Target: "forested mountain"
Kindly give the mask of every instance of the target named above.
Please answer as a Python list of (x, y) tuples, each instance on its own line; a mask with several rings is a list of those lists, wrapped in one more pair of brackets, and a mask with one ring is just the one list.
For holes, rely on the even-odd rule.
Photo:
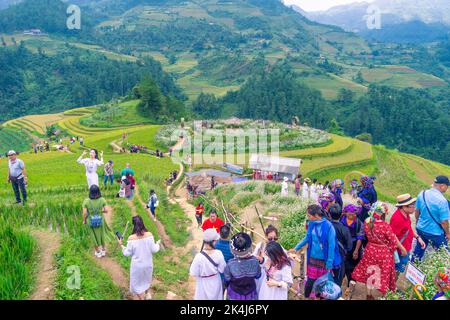
[(2, 73), (0, 79), (0, 122), (22, 115), (37, 113), (48, 113), (81, 106), (87, 106), (99, 103), (128, 94), (144, 75), (150, 75), (159, 86), (164, 94), (172, 94), (182, 99), (183, 96), (169, 75), (163, 72), (159, 63), (149, 58), (142, 59), (137, 62), (124, 62), (109, 60), (105, 56), (88, 52), (69, 46), (66, 51), (53, 55), (42, 53), (34, 54), (22, 44), (17, 47), (7, 48), (0, 48), (0, 69)]
[[(448, 163), (448, 140), (450, 64), (450, 42), (442, 37), (445, 28), (431, 20), (415, 22), (387, 13), (383, 21), (410, 23), (413, 29), (405, 29), (403, 34), (393, 29), (394, 34), (407, 40), (397, 45), (378, 43), (392, 34), (388, 28), (380, 30), (380, 36), (374, 43), (338, 27), (314, 23), (277, 0), (74, 0), (69, 2), (57, 0), (24, 0), (19, 4), (0, 11), (0, 91), (0, 121), (28, 113), (42, 113), (104, 102), (114, 97), (128, 95), (145, 74), (150, 76), (133, 93), (144, 99), (140, 107), (141, 113), (160, 122), (168, 120), (171, 112), (184, 112), (183, 99), (196, 117), (223, 117), (232, 115), (289, 122), (292, 116), (298, 116), (302, 122), (325, 130), (338, 123), (348, 135), (370, 134), (374, 143), (380, 143)], [(69, 3), (80, 4), (82, 11), (81, 30), (68, 30), (66, 9)], [(426, 41), (443, 40), (429, 45), (412, 44), (421, 31)], [(25, 36), (23, 30), (39, 28), (48, 36)], [(435, 123), (444, 128), (436, 139), (432, 134)], [(419, 132), (423, 138), (414, 139)], [(407, 115), (410, 123), (404, 120)]]

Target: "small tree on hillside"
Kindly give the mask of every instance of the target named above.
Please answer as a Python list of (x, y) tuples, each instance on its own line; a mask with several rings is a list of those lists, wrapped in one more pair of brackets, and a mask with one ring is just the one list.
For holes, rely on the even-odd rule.
[(344, 135), (344, 134), (343, 130), (335, 118), (333, 118), (330, 123), (330, 128), (329, 126), (328, 132), (339, 135)]
[(156, 119), (160, 117), (163, 107), (162, 99), (160, 89), (156, 84), (149, 76), (144, 77), (139, 85), (139, 93), (141, 97), (141, 101), (138, 108), (143, 115), (155, 118)]

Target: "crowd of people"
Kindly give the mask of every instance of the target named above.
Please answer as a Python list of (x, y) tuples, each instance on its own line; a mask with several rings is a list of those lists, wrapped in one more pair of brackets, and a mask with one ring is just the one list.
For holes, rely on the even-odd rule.
[[(196, 278), (195, 299), (221, 300), (225, 298), (231, 300), (286, 300), (293, 283), (292, 269), (294, 256), (306, 250), (306, 280), (304, 284), (304, 297), (314, 299), (339, 296), (343, 294), (330, 294), (333, 290), (340, 291), (344, 282), (349, 291), (359, 282), (367, 286), (367, 299), (374, 299), (374, 289), (383, 295), (390, 291), (395, 291), (398, 278), (410, 261), (422, 260), (428, 247), (435, 249), (448, 248), (450, 213), (450, 203), (444, 196), (450, 184), (449, 178), (445, 176), (436, 176), (430, 189), (422, 191), (415, 198), (407, 193), (398, 195), (395, 212), (389, 212), (387, 204), (378, 200), (374, 184), (374, 177), (362, 176), (359, 184), (352, 181), (351, 193), (355, 203), (344, 204), (342, 196), (344, 191), (344, 181), (337, 179), (321, 188), (317, 180), (302, 179), (300, 175), (294, 181), (295, 194), (306, 199), (311, 203), (307, 208), (306, 236), (293, 248), (285, 249), (278, 242), (279, 232), (272, 224), (265, 229), (266, 240), (254, 246), (249, 234), (240, 232), (230, 237), (232, 226), (224, 223), (213, 208), (204, 221), (205, 209), (203, 202), (199, 202), (195, 212), (198, 225), (203, 231), (203, 246), (191, 264), (190, 275)], [(94, 246), (94, 255), (98, 258), (104, 257), (107, 251), (105, 245), (113, 234), (104, 220), (107, 204), (100, 191), (97, 168), (104, 165), (104, 185), (114, 183), (114, 163), (111, 159), (105, 165), (102, 152), (92, 149), (86, 159), (86, 150), (76, 161), (85, 166), (89, 195), (83, 202), (83, 223), (89, 226)], [(152, 255), (159, 250), (160, 245), (146, 229), (141, 217), (135, 216), (133, 220), (133, 232), (123, 249), (123, 254), (131, 257), (130, 291), (140, 299), (148, 299), (153, 267)], [(8, 180), (12, 185), (18, 205), (27, 202), (27, 174), (24, 162), (17, 158), (17, 153), (12, 149), (8, 154)], [(127, 163), (121, 174), (119, 196), (132, 200), (136, 186), (135, 173)], [(440, 270), (436, 278), (439, 290), (433, 299), (446, 299), (446, 295), (450, 290), (450, 268)], [(155, 221), (159, 200), (154, 190), (150, 190), (147, 208)], [(289, 195), (288, 178), (282, 181), (281, 194)], [(118, 242), (122, 246), (122, 238), (117, 234)], [(412, 215), (415, 215), (416, 225), (412, 224)], [(177, 172), (172, 172), (172, 178), (176, 180)]]
[[(224, 291), (227, 300), (287, 299), (289, 288), (293, 285), (292, 274), (293, 257), (306, 249), (306, 280), (304, 286), (304, 297), (312, 299), (337, 298), (342, 296), (342, 287), (345, 278), (345, 294), (349, 294), (358, 282), (366, 285), (368, 301), (374, 299), (374, 290), (383, 296), (389, 291), (393, 292), (397, 290), (396, 282), (410, 261), (421, 260), (427, 247), (431, 246), (436, 250), (444, 247), (448, 250), (450, 206), (444, 195), (450, 184), (448, 177), (442, 176), (436, 177), (430, 189), (420, 192), (416, 199), (409, 194), (402, 194), (397, 197), (396, 210), (387, 222), (389, 211), (387, 204), (378, 200), (373, 177), (362, 176), (360, 180), (361, 185), (357, 190), (355, 203), (343, 204), (342, 197), (343, 180), (336, 180), (329, 184), (328, 189), (317, 195), (316, 203), (307, 206), (307, 234), (294, 248), (287, 251), (278, 244), (278, 231), (271, 225), (265, 230), (266, 242), (258, 244), (252, 251), (252, 240), (246, 233), (238, 233), (228, 240), (230, 227), (219, 218), (214, 209), (210, 213), (208, 219), (202, 222), (205, 210), (202, 201), (196, 206), (196, 215), (198, 224), (204, 231), (203, 248), (196, 256), (190, 268), (190, 275), (196, 277), (196, 299), (224, 299)], [(449, 292), (450, 286), (448, 268), (437, 275), (440, 290), (434, 298), (443, 300), (446, 296), (441, 291)], [(415, 213), (417, 223), (414, 229), (411, 218)], [(309, 191), (308, 179), (305, 179)], [(300, 189), (295, 193), (300, 196)]]

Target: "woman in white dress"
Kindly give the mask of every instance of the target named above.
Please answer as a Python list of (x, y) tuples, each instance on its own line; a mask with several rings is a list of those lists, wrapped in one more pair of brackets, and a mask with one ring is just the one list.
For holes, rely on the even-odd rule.
[(307, 199), (309, 199), (310, 195), (309, 197), (309, 187), (308, 183), (312, 182), (311, 181), (309, 178), (305, 178), (302, 187), (302, 198)]
[(313, 179), (313, 181), (310, 187), (310, 199), (315, 203), (317, 203), (318, 198), (317, 187), (317, 179)]
[(223, 288), (221, 275), (224, 271), (226, 264), (223, 254), (221, 251), (215, 249), (215, 242), (221, 238), (215, 229), (211, 228), (204, 231), (203, 236), (203, 248), (195, 257), (190, 268), (190, 275), (196, 278), (196, 287), (194, 300), (223, 300)]
[(289, 287), (293, 285), (292, 269), (290, 260), (285, 251), (280, 244), (274, 241), (272, 241), (266, 244), (265, 253), (268, 258), (264, 266), (266, 276), (262, 282), (258, 298), (260, 300), (287, 300)]
[(126, 247), (122, 245), (122, 239), (117, 240), (122, 247), (122, 252), (124, 256), (130, 256), (132, 259), (130, 269), (130, 292), (139, 300), (150, 300), (151, 298), (149, 291), (152, 282), (153, 264), (153, 254), (160, 250), (160, 239), (155, 243), (153, 235), (146, 229), (142, 219), (140, 216), (135, 216), (132, 221), (134, 226), (132, 235), (128, 239)]
[(281, 185), (281, 195), (284, 196), (288, 196), (288, 178), (286, 177), (284, 177), (284, 180)]
[(103, 150), (100, 154), (100, 161), (98, 158), (97, 152), (95, 149), (91, 149), (93, 150), (90, 150), (90, 157), (88, 158), (83, 158), (87, 151), (83, 151), (82, 155), (77, 159), (77, 162), (84, 165), (86, 169), (86, 174), (88, 186), (89, 188), (93, 185), (95, 185), (99, 186), (97, 170), (98, 167), (103, 165), (104, 164), (103, 159)]

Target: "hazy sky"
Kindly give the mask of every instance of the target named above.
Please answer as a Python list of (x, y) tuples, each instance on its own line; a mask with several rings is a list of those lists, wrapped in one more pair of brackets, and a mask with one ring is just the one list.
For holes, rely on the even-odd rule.
[(295, 4), (302, 8), (303, 10), (308, 11), (313, 11), (326, 10), (334, 6), (351, 3), (358, 2), (371, 2), (375, 0), (284, 0), (285, 3), (289, 5), (291, 4)]

